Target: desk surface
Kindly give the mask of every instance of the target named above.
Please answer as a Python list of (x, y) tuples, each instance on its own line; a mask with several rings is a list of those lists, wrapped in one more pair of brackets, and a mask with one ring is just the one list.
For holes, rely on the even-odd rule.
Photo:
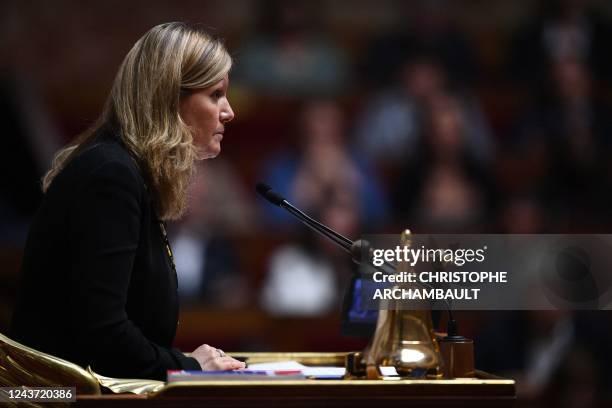
[[(263, 407), (281, 406), (302, 407), (370, 407), (379, 406), (381, 402), (414, 406), (434, 406), (509, 407), (513, 405), (515, 400), (515, 381), (496, 378), (480, 372), (480, 376), (486, 378), (442, 380), (328, 380), (232, 381), (203, 381), (169, 384), (156, 393), (145, 395), (128, 394), (93, 396), (77, 396), (79, 404), (87, 406), (92, 405), (174, 407), (178, 406)], [(292, 359), (307, 364), (317, 364), (338, 365), (345, 353), (231, 353), (248, 357), (251, 362)]]
[(370, 381), (350, 380), (344, 381), (304, 380), (305, 381), (253, 382), (211, 382), (193, 383), (186, 387), (175, 388), (169, 387), (161, 392), (151, 396), (130, 394), (93, 396), (78, 396), (79, 405), (148, 406), (159, 407), (198, 406), (242, 407), (246, 406), (263, 407), (281, 406), (302, 407), (333, 407), (337, 406), (366, 407), (379, 406), (381, 402), (396, 404), (409, 404), (413, 406), (434, 406), (509, 407), (513, 405), (515, 398), (514, 382), (510, 380), (468, 380), (410, 381)]

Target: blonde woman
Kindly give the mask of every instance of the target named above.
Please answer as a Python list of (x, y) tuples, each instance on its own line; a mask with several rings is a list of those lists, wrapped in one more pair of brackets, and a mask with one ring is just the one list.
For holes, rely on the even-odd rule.
[(222, 44), (199, 28), (181, 23), (167, 23), (152, 28), (131, 49), (119, 69), (103, 112), (95, 125), (58, 153), (51, 168), (43, 179), (44, 201), (31, 226), (22, 264), (22, 281), (11, 329), (13, 339), (39, 350), (61, 357), (109, 376), (165, 379), (167, 369), (227, 370), (244, 368), (244, 364), (207, 345), (200, 346), (188, 357), (171, 347), (178, 323), (177, 278), (171, 251), (165, 232), (165, 221), (179, 218), (185, 211), (187, 187), (196, 161), (218, 156), (226, 124), (235, 117), (227, 98), (228, 76), (232, 61)]

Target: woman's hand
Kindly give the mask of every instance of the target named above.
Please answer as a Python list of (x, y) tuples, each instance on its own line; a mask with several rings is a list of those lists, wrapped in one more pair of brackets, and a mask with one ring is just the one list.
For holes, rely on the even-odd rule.
[(208, 371), (235, 370), (245, 368), (245, 363), (228, 356), (221, 350), (210, 346), (206, 344), (200, 346), (191, 353), (191, 357), (195, 358), (199, 363), (203, 371)]

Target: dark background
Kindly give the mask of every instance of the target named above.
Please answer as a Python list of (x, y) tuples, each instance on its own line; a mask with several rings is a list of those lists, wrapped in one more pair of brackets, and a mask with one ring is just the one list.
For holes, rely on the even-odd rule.
[[(192, 209), (184, 221), (172, 224), (171, 236), (180, 277), (183, 305), (176, 345), (188, 351), (204, 342), (229, 350), (353, 350), (363, 348), (365, 340), (340, 336), (340, 304), (353, 267), (347, 257), (259, 199), (252, 186), (263, 179), (313, 215), (354, 239), (363, 233), (399, 233), (405, 228), (425, 233), (609, 233), (612, 175), (609, 160), (612, 123), (609, 107), (612, 94), (612, 3), (586, 0), (523, 1), (255, 1), (109, 1), (93, 3), (70, 1), (5, 1), (0, 4), (0, 111), (3, 149), (0, 184), (0, 331), (6, 332), (14, 299), (21, 255), (28, 225), (41, 199), (40, 179), (56, 150), (95, 121), (123, 56), (146, 30), (165, 21), (201, 22), (224, 40), (235, 59), (229, 96), (237, 118), (228, 128), (220, 157), (203, 165), (191, 192)], [(608, 312), (460, 312), (461, 333), (476, 339), (477, 367), (517, 379), (521, 404), (537, 406), (596, 406), (610, 401), (611, 320)]]

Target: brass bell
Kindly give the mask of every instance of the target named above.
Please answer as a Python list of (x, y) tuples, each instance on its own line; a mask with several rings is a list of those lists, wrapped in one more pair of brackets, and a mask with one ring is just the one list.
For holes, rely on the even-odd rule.
[[(368, 378), (380, 377), (380, 366), (394, 366), (400, 377), (415, 378), (441, 378), (443, 374), (443, 361), (433, 327), (430, 310), (421, 307), (414, 310), (405, 310), (407, 305), (405, 300), (401, 301), (390, 301), (380, 309), (375, 333), (370, 343), (364, 352), (364, 361)], [(403, 246), (411, 246), (410, 230), (405, 230), (400, 238)], [(403, 283), (393, 287), (403, 289), (416, 288), (419, 284)], [(409, 265), (405, 263), (400, 263), (395, 272), (408, 271)]]

